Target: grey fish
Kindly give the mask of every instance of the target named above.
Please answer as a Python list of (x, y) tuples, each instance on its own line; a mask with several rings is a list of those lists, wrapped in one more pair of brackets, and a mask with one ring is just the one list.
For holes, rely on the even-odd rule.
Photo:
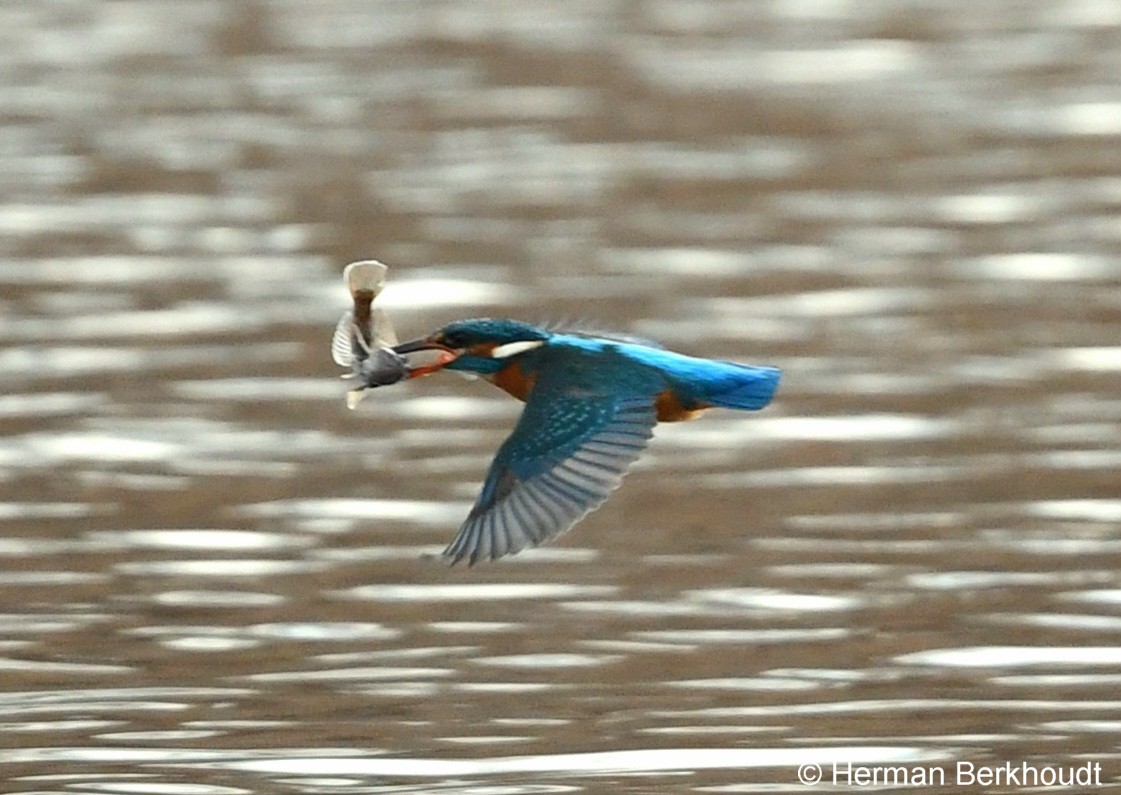
[(381, 308), (374, 306), (374, 301), (384, 286), (388, 267), (377, 261), (370, 260), (350, 263), (343, 272), (343, 278), (352, 297), (353, 306), (337, 323), (331, 345), (333, 361), (352, 371), (343, 377), (358, 380), (358, 385), (347, 392), (346, 401), (348, 408), (354, 409), (364, 396), (366, 390), (393, 384), (446, 363), (447, 354), (441, 351), (423, 350), (402, 354), (392, 349), (397, 343), (397, 336), (387, 315)]

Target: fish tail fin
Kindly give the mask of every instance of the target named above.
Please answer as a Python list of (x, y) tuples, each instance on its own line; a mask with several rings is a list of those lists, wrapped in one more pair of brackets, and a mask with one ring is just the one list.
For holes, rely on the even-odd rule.
[(366, 260), (351, 263), (344, 269), (343, 278), (352, 295), (363, 293), (370, 293), (372, 298), (377, 296), (385, 282), (388, 267), (375, 260)]

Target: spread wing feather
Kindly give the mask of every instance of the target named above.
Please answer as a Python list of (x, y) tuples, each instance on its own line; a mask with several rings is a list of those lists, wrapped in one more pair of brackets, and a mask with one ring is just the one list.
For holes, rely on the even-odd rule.
[(655, 418), (653, 394), (624, 400), (612, 395), (610, 389), (596, 389), (580, 378), (573, 379), (571, 368), (562, 376), (543, 373), (530, 393), (522, 417), (492, 463), (478, 499), (463, 526), (442, 555), (451, 563), (495, 559), (553, 540), (602, 503), (620, 483), (630, 465), (638, 458), (652, 435)]

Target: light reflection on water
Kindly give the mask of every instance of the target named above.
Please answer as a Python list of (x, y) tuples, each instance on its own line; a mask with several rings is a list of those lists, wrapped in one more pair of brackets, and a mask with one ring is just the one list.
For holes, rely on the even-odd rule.
[(1116, 665), (1121, 657), (1121, 647), (1061, 647), (1055, 646), (1041, 647), (1019, 646), (1015, 647), (981, 647), (948, 649), (914, 653), (896, 659), (903, 664), (973, 667), (1015, 667), (1039, 665), (1094, 666), (1105, 665)]
[(912, 764), (941, 762), (949, 758), (949, 753), (901, 746), (832, 748), (826, 747), (744, 749), (676, 748), (543, 756), (503, 757), (477, 760), (401, 759), (306, 758), (295, 760), (274, 760), (229, 763), (231, 768), (278, 773), (424, 777), (476, 776), (515, 773), (566, 773), (592, 775), (607, 775), (628, 772), (754, 768), (778, 768), (808, 763), (826, 765), (851, 761), (855, 764)]
[[(1010, 8), (999, 0), (904, 9), (893, 3), (536, 2), (261, 4), (76, 0), (68, 4), (2, 4), (0, 191), (0, 562), (1, 775), (17, 790), (218, 795), (257, 792), (795, 791), (799, 763), (945, 766), (961, 759), (1117, 762), (1121, 524), (1117, 223), (1121, 111), (1112, 86), (1121, 18), (1107, 2)], [(547, 322), (577, 318), (660, 340), (687, 353), (782, 366), (785, 378), (776, 404), (756, 417), (715, 411), (700, 422), (663, 427), (622, 491), (556, 545), (471, 571), (432, 561), (468, 512), (490, 458), (521, 409), (486, 383), (439, 377), (377, 391), (353, 413), (325, 349), (347, 298), (338, 278), (343, 262), (370, 256), (394, 266), (384, 300), (403, 338), (424, 335), (453, 317), (491, 315)]]
[(379, 601), (399, 602), (471, 602), (497, 600), (553, 599), (587, 595), (610, 595), (617, 590), (612, 586), (571, 585), (542, 583), (471, 583), (467, 584), (440, 584), (418, 585), (410, 584), (361, 586), (350, 590), (347, 594), (350, 598)]

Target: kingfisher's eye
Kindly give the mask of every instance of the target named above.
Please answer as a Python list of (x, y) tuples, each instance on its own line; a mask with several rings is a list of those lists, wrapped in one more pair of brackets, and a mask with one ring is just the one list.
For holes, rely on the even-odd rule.
[(454, 332), (442, 332), (435, 337), (438, 343), (451, 348), (457, 348), (466, 347), (466, 342), (461, 334)]

